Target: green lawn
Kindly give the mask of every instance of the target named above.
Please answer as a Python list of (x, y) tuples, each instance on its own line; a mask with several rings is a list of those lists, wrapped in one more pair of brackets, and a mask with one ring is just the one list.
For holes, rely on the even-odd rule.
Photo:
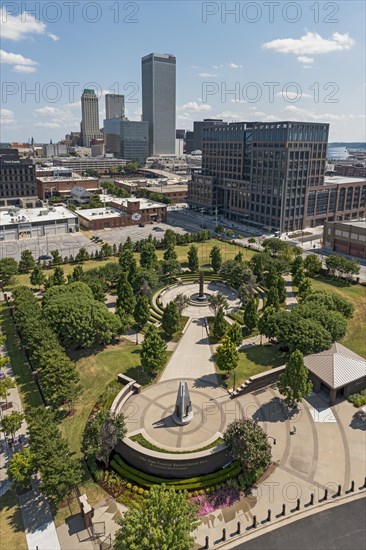
[[(278, 346), (272, 345), (257, 345), (240, 352), (239, 351), (240, 359), (239, 364), (236, 370), (235, 377), (235, 383), (236, 387), (243, 383), (252, 376), (280, 366), (285, 364), (287, 360), (287, 354), (279, 350)], [(232, 388), (234, 384), (234, 375), (232, 373), (227, 381), (227, 387)]]
[[(187, 263), (187, 257), (188, 251), (192, 244), (194, 244), (198, 249), (199, 262), (200, 266), (210, 265), (210, 259), (209, 255), (213, 246), (217, 246), (220, 248), (223, 262), (232, 259), (241, 251), (245, 260), (250, 260), (251, 258), (256, 252), (252, 250), (246, 249), (235, 244), (231, 244), (230, 242), (223, 242), (213, 238), (201, 243), (191, 243), (186, 245), (176, 246), (175, 248), (178, 258), (178, 260), (184, 267)], [(164, 250), (158, 250), (157, 255), (159, 260), (163, 259)]]
[(361, 356), (366, 358), (366, 288), (361, 285), (343, 286), (340, 281), (329, 279), (322, 277), (316, 279), (312, 279), (312, 285), (314, 290), (329, 291), (339, 294), (353, 303), (355, 307), (355, 311), (352, 319), (348, 321), (348, 329), (346, 335), (341, 341), (342, 344)]
[(126, 340), (117, 346), (110, 346), (106, 349), (80, 358), (75, 362), (80, 375), (83, 390), (75, 405), (76, 412), (71, 416), (65, 418), (62, 423), (61, 427), (68, 440), (71, 450), (81, 457), (80, 446), (82, 434), (88, 417), (98, 399), (103, 393), (106, 387), (117, 378), (118, 373), (123, 373), (145, 384), (151, 381), (146, 373), (141, 378), (141, 371), (138, 367), (140, 359), (138, 351), (139, 348), (130, 342)]
[[(176, 245), (176, 249), (178, 260), (184, 267), (187, 263), (187, 255), (191, 244), (195, 244), (198, 248), (199, 262), (201, 266), (210, 265), (210, 260), (209, 255), (213, 246), (220, 246), (223, 261), (233, 259), (238, 252), (241, 251), (245, 260), (249, 260), (257, 252), (243, 248), (229, 242), (222, 242), (214, 238), (202, 243), (193, 243), (186, 245)], [(62, 264), (65, 275), (71, 274), (76, 265), (82, 265), (84, 271), (104, 266), (107, 262), (118, 262), (118, 257), (110, 257), (109, 259), (99, 260), (91, 260), (87, 261), (82, 264)], [(22, 274), (16, 276), (14, 285), (19, 285), (30, 286), (30, 274)], [(157, 250), (157, 254), (158, 260), (163, 260), (164, 250)], [(53, 273), (53, 269), (48, 269), (44, 271), (46, 277)], [(140, 254), (136, 252), (135, 256), (138, 261)]]
[(0, 321), (3, 331), (7, 337), (6, 345), (8, 350), (14, 375), (24, 410), (26, 410), (30, 407), (41, 405), (42, 403), (38, 390), (33, 380), (30, 367), (25, 356), (22, 351), (21, 344), (10, 315), (7, 305), (4, 302), (0, 304)]
[(27, 545), (25, 533), (17, 497), (14, 492), (10, 490), (1, 497), (0, 508), (0, 550), (27, 550), (28, 546)]

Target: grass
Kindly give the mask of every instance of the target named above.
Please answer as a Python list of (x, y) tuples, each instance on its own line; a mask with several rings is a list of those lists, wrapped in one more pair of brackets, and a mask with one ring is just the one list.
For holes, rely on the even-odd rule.
[(75, 404), (75, 413), (71, 416), (66, 417), (61, 424), (61, 428), (68, 440), (71, 450), (77, 454), (77, 456), (81, 456), (80, 445), (83, 431), (87, 420), (94, 406), (107, 387), (117, 378), (118, 373), (123, 373), (145, 384), (151, 381), (147, 374), (142, 375), (138, 367), (140, 359), (137, 346), (126, 340), (117, 346), (111, 346), (94, 354), (89, 354), (77, 360), (76, 365), (79, 372), (82, 386), (82, 392)]
[(0, 320), (3, 331), (7, 336), (6, 344), (9, 354), (12, 368), (15, 379), (22, 403), (23, 407), (25, 411), (31, 407), (35, 407), (42, 404), (41, 398), (37, 388), (33, 380), (29, 364), (23, 352), (20, 340), (18, 336), (7, 306), (4, 302), (0, 304)]
[[(102, 487), (93, 481), (91, 477), (87, 474), (88, 478), (78, 486), (81, 494), (87, 494), (89, 504), (92, 506), (96, 505), (99, 502), (109, 496)], [(56, 527), (57, 528), (65, 523), (66, 519), (70, 516), (80, 514), (80, 509), (77, 498), (74, 494), (69, 499), (67, 506), (59, 507), (55, 515), (54, 520)]]
[[(278, 346), (272, 345), (257, 345), (239, 352), (240, 360), (235, 375), (235, 383), (236, 387), (248, 380), (250, 377), (283, 365), (287, 362), (287, 354), (279, 350)], [(232, 372), (227, 380), (227, 386), (230, 388), (234, 386), (234, 376)]]
[(171, 342), (175, 343), (179, 342), (180, 338), (182, 337), (183, 331), (189, 319), (189, 317), (185, 316), (181, 316), (180, 321), (180, 329), (177, 331), (170, 337), (161, 329), (159, 332), (160, 336), (167, 342)]
[(198, 448), (192, 451), (172, 451), (161, 448), (151, 443), (147, 440), (145, 438), (142, 434), (137, 434), (129, 438), (133, 441), (137, 443), (143, 447), (154, 451), (173, 454), (191, 453), (196, 452), (203, 451), (208, 449), (213, 448), (223, 443), (223, 438), (218, 438), (210, 444), (203, 447)]
[[(90, 260), (83, 263), (63, 264), (60, 265), (64, 271), (65, 275), (66, 276), (72, 273), (76, 265), (81, 265), (84, 271), (87, 271), (91, 269), (96, 268), (102, 267), (108, 263), (112, 262), (114, 263), (118, 261), (118, 257), (109, 257), (111, 258), (100, 260)], [(14, 286), (18, 285), (31, 286), (30, 281), (30, 273), (17, 275), (15, 278)], [(45, 276), (47, 277), (53, 273), (53, 268), (49, 269), (46, 269), (43, 271)]]
[[(222, 242), (214, 238), (202, 243), (192, 243), (185, 245), (177, 245), (175, 248), (179, 261), (183, 267), (187, 265), (187, 256), (190, 245), (195, 244), (198, 248), (198, 254), (200, 267), (210, 265), (210, 259), (209, 255), (212, 247), (217, 245), (221, 250), (222, 258), (223, 262), (234, 258), (238, 252), (242, 252), (244, 260), (249, 260), (256, 252), (252, 250), (246, 249), (230, 242)], [(101, 260), (90, 260), (80, 264), (63, 264), (60, 266), (64, 269), (65, 276), (71, 274), (76, 265), (82, 265), (84, 272), (94, 268), (102, 267), (109, 262), (118, 262), (118, 257), (111, 256), (110, 258)], [(30, 286), (30, 274), (25, 274), (17, 275), (13, 286), (19, 285)], [(158, 260), (163, 260), (164, 250), (156, 250)], [(46, 278), (53, 273), (53, 268), (44, 270)], [(140, 254), (136, 252), (135, 256), (138, 261)]]
[(27, 550), (28, 546), (26, 540), (23, 523), (17, 497), (14, 492), (10, 490), (1, 497), (0, 512), (0, 549), (3, 550), (13, 549), (22, 550)]
[(333, 292), (342, 296), (352, 302), (355, 307), (353, 318), (348, 321), (348, 327), (346, 335), (341, 341), (342, 344), (366, 359), (366, 340), (365, 336), (366, 332), (366, 288), (361, 285), (356, 285), (346, 286), (340, 281), (335, 280), (323, 277), (318, 277), (312, 280), (312, 285), (314, 290)]

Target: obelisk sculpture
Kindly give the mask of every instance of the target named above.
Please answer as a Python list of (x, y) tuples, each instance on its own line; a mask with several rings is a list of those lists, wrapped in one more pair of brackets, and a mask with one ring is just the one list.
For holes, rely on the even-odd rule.
[(203, 271), (200, 271), (199, 280), (199, 292), (197, 298), (198, 301), (205, 301), (207, 298), (205, 294), (204, 293), (204, 275)]
[(189, 424), (192, 420), (193, 416), (192, 406), (187, 382), (180, 382), (179, 385), (175, 408), (173, 415), (173, 419), (176, 424), (181, 425)]

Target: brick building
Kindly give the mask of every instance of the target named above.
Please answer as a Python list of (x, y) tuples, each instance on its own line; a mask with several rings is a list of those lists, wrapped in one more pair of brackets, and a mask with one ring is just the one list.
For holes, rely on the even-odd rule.
[(52, 195), (60, 196), (65, 198), (71, 196), (71, 191), (75, 186), (80, 187), (92, 193), (102, 192), (97, 178), (80, 176), (74, 173), (72, 176), (53, 176), (37, 177), (37, 193), (39, 198), (43, 200), (47, 199)]
[(323, 245), (326, 249), (360, 258), (366, 258), (366, 220), (362, 221), (342, 222), (327, 222), (324, 224), (323, 237)]
[(97, 230), (135, 225), (142, 223), (166, 222), (167, 205), (141, 198), (136, 198), (120, 199), (116, 198), (111, 201), (107, 207), (94, 209), (80, 210), (75, 211), (79, 218), (81, 226), (89, 230)]

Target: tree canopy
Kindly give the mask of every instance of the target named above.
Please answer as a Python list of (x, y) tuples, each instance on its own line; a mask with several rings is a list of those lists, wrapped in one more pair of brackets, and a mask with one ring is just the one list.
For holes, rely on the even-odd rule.
[(270, 445), (266, 434), (260, 426), (254, 420), (247, 418), (243, 418), (230, 423), (224, 432), (224, 441), (230, 454), (234, 460), (239, 460), (244, 470), (249, 469), (265, 469), (270, 463), (272, 458)]
[(309, 379), (308, 371), (304, 365), (304, 359), (302, 353), (296, 349), (290, 356), (284, 372), (279, 377), (277, 384), (277, 386), (281, 394), (285, 396), (286, 403), (291, 406), (301, 401), (305, 397), (309, 396), (313, 385)]
[(91, 456), (104, 463), (104, 467), (108, 468), (110, 455), (118, 441), (122, 440), (126, 433), (124, 418), (123, 414), (113, 415), (107, 410), (100, 410), (91, 417), (88, 421), (83, 435), (82, 446), (82, 450), (87, 458)]
[(117, 531), (114, 546), (115, 550), (170, 550), (174, 549), (185, 550), (191, 550), (194, 543), (194, 537), (190, 534), (198, 526), (199, 522), (196, 517), (197, 507), (189, 502), (185, 492), (176, 492), (174, 488), (161, 485), (153, 485), (141, 506), (128, 509), (120, 521), (121, 529)]

